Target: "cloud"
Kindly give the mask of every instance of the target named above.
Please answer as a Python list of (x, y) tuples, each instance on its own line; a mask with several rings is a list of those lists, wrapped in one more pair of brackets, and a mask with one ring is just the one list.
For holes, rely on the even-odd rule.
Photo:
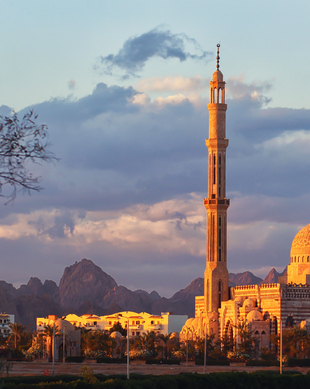
[[(163, 30), (158, 27), (154, 29), (135, 37), (129, 38), (123, 45), (117, 54), (110, 54), (106, 56), (101, 56), (99, 60), (104, 72), (111, 73), (115, 68), (119, 68), (120, 70), (125, 72), (125, 77), (132, 76), (137, 76), (137, 73), (141, 72), (148, 60), (152, 58), (157, 57), (164, 59), (164, 60), (174, 58), (182, 62), (189, 59), (200, 60), (206, 60), (210, 53), (202, 50), (197, 41), (184, 34), (174, 34), (167, 30)], [(185, 48), (189, 45), (190, 49)]]
[[(205, 265), (205, 210), (202, 197), (207, 196), (208, 151), (204, 143), (208, 135), (208, 115), (207, 104), (199, 91), (202, 83), (168, 78), (147, 84), (146, 90), (98, 84), (90, 94), (79, 99), (53, 99), (32, 107), (39, 115), (39, 120), (48, 124), (53, 150), (61, 160), (54, 166), (36, 166), (37, 171), (43, 178), (44, 191), (31, 197), (18, 197), (13, 207), (0, 207), (0, 235), (3, 258), (13, 261), (18, 270), (18, 257), (33, 263), (36, 269), (40, 269), (39, 257), (47, 265), (36, 274), (27, 269), (23, 277), (27, 275), (54, 278), (60, 277), (64, 267), (84, 257), (92, 259), (119, 282), (129, 287), (157, 289), (162, 294), (169, 289), (171, 294), (203, 273)], [(237, 99), (227, 99), (227, 137), (229, 141), (227, 152), (227, 196), (231, 198), (231, 205), (228, 210), (229, 234), (228, 265), (230, 271), (261, 270), (271, 264), (281, 269), (288, 263), (290, 244), (297, 231), (309, 222), (308, 210), (310, 199), (309, 156), (310, 109), (269, 108), (265, 98), (265, 83), (246, 84), (239, 79)], [(8, 281), (17, 283), (23, 276), (11, 272)], [(187, 96), (196, 90), (201, 103), (197, 104)], [(161, 100), (151, 99), (149, 93), (156, 88)], [(178, 276), (167, 286), (168, 276), (172, 271)], [(255, 90), (260, 97), (252, 98)], [(163, 95), (170, 87), (169, 96)], [(1, 268), (4, 279), (7, 273)], [(182, 98), (174, 98), (180, 93)]]
[(139, 81), (135, 86), (137, 90), (146, 92), (149, 91), (180, 91), (184, 92), (193, 91), (202, 92), (207, 88), (209, 84), (209, 80), (203, 79), (199, 76), (193, 77), (188, 77), (176, 76), (174, 77), (168, 76), (164, 77), (153, 77), (149, 79), (144, 79)]

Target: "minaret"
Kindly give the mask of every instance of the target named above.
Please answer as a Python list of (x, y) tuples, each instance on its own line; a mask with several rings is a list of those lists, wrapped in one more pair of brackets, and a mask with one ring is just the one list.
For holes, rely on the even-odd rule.
[(228, 145), (228, 139), (226, 139), (226, 114), (227, 106), (225, 103), (225, 81), (223, 81), (223, 75), (219, 68), (219, 49), (220, 45), (218, 43), (217, 48), (217, 70), (213, 73), (213, 77), (210, 83), (210, 104), (208, 104), (209, 116), (209, 139), (205, 140), (209, 155), (208, 172), (208, 197), (203, 200), (207, 211), (207, 249), (204, 292), (205, 313), (217, 312), (220, 307), (222, 301), (228, 300), (228, 281), (227, 258), (227, 210), (231, 201), (226, 198), (226, 149)]

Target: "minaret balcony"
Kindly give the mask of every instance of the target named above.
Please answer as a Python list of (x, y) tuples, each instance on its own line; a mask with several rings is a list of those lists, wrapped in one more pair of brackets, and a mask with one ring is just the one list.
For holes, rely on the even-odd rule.
[(204, 205), (224, 205), (229, 206), (230, 204), (230, 199), (225, 198), (221, 199), (214, 199), (204, 198)]

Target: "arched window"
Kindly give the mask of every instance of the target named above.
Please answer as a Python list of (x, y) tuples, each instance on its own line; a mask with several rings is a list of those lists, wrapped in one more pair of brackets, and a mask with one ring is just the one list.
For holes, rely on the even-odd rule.
[(218, 308), (222, 307), (221, 306), (222, 296), (222, 280), (219, 280), (218, 287), (219, 300), (218, 304)]
[(294, 325), (294, 320), (292, 316), (290, 316), (292, 315), (288, 316), (285, 323), (285, 327), (293, 327)]

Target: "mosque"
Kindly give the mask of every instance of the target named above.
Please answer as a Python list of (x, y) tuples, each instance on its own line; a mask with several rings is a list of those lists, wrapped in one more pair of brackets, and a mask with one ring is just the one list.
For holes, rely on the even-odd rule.
[(285, 275), (279, 278), (278, 283), (229, 287), (227, 263), (227, 211), (231, 201), (226, 196), (226, 150), (228, 143), (226, 136), (226, 122), (225, 83), (222, 73), (219, 69), (219, 45), (217, 45), (217, 68), (210, 82), (209, 127), (209, 139), (205, 140), (208, 148), (208, 197), (204, 199), (204, 205), (207, 211), (207, 241), (206, 268), (204, 276), (204, 296), (197, 296), (195, 302), (195, 318), (188, 319), (182, 329), (180, 336), (185, 338), (198, 337), (214, 334), (216, 339), (226, 337), (237, 338), (236, 326), (242, 321), (248, 324), (259, 342), (259, 347), (270, 347), (270, 335), (279, 333), (281, 321), (283, 328), (293, 326), (310, 321), (310, 224), (297, 233), (292, 243), (290, 261)]

